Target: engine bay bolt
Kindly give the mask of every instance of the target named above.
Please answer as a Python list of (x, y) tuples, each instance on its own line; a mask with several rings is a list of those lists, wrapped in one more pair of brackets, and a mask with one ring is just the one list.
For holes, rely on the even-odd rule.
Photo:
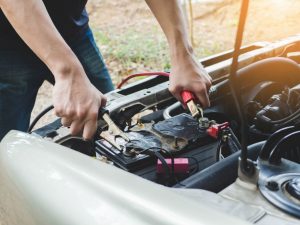
[(209, 121), (209, 119), (205, 117), (203, 117), (199, 119), (199, 126), (202, 128), (206, 128), (210, 127), (211, 123), (211, 121)]
[(179, 146), (178, 143), (178, 139), (179, 138), (175, 137), (174, 143), (174, 147), (176, 150)]
[(267, 188), (271, 191), (278, 191), (279, 189), (278, 183), (275, 181), (268, 181), (266, 185)]
[(230, 135), (223, 135), (222, 137), (222, 141), (224, 142), (228, 142), (227, 141)]
[(140, 129), (144, 128), (144, 124), (139, 120), (137, 123), (137, 124)]

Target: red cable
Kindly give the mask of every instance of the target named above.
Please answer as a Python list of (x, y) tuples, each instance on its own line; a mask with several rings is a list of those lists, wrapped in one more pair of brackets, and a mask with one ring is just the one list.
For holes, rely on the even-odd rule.
[(118, 84), (117, 87), (119, 89), (129, 80), (135, 77), (148, 76), (160, 76), (169, 77), (170, 74), (165, 72), (142, 72), (144, 73), (139, 73), (130, 75), (126, 77), (123, 79), (122, 79), (121, 83)]

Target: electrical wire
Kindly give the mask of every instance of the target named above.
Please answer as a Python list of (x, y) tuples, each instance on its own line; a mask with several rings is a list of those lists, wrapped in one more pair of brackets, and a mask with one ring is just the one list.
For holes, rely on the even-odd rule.
[(300, 109), (299, 109), (292, 114), (282, 119), (273, 121), (268, 121), (268, 123), (273, 124), (285, 124), (291, 122), (296, 119), (300, 116)]
[[(153, 150), (151, 149), (158, 150), (165, 150), (159, 147), (150, 147), (146, 149), (144, 149), (141, 151), (137, 151), (138, 154), (145, 154), (146, 155), (148, 151)], [(135, 140), (134, 138), (134, 141), (141, 141), (136, 139), (137, 140)], [(153, 151), (150, 152), (153, 153)], [(132, 141), (131, 139), (130, 141)]]
[[(169, 167), (165, 159), (159, 152), (160, 151), (165, 152), (169, 152), (164, 149), (159, 147), (151, 147), (136, 153), (141, 154), (152, 156), (154, 156), (161, 162), (166, 175), (167, 175), (168, 180), (171, 181), (173, 177), (173, 171), (171, 172)], [(158, 151), (150, 151), (151, 149), (156, 150), (160, 150)], [(174, 165), (174, 160), (175, 159), (171, 160)], [(172, 165), (172, 171), (174, 168), (173, 167)]]
[[(199, 162), (195, 157), (191, 156), (189, 157), (184, 157), (190, 159), (191, 159), (195, 161), (196, 167), (194, 171), (189, 174), (189, 176), (193, 175), (198, 172), (199, 172)], [(186, 185), (181, 183), (181, 182), (174, 174), (174, 177), (173, 178), (176, 183), (175, 184), (175, 185), (179, 185), (183, 187), (186, 187)]]
[(170, 182), (172, 178), (172, 177), (169, 166), (168, 165), (164, 157), (157, 151), (155, 152), (154, 153), (154, 154), (160, 162), (161, 162), (167, 176), (167, 178)]
[[(163, 149), (161, 150), (166, 152), (163, 153), (167, 153), (170, 157), (171, 159), (172, 173), (172, 177), (176, 182), (176, 183), (181, 185), (183, 186), (185, 185), (180, 184), (180, 180), (179, 182), (176, 176), (175, 177), (174, 166), (174, 159), (175, 159), (174, 155), (170, 152)], [(191, 159), (195, 162), (196, 168), (195, 166), (195, 171), (190, 174), (190, 176), (198, 172), (200, 168), (199, 167), (199, 162), (196, 157), (190, 156), (184, 156), (184, 158)]]
[(227, 128), (229, 132), (231, 135), (231, 137), (234, 142), (239, 149), (241, 149), (241, 145), (238, 139), (233, 131), (229, 126), (228, 128)]
[(142, 72), (144, 73), (139, 73), (133, 74), (128, 76), (123, 79), (122, 80), (117, 86), (118, 89), (120, 89), (125, 83), (131, 79), (136, 77), (151, 76), (160, 76), (169, 77), (170, 75), (169, 73), (163, 72)]
[(175, 176), (175, 158), (173, 154), (169, 151), (162, 149), (162, 152), (166, 154), (167, 153), (171, 159), (171, 176), (173, 177), (171, 177), (173, 181), (176, 177)]
[(248, 139), (248, 134), (247, 136), (248, 131), (246, 119), (245, 115), (241, 106), (241, 96), (239, 87), (238, 82), (237, 72), (238, 68), (238, 60), (242, 43), (244, 30), (245, 25), (249, 6), (249, 0), (243, 0), (241, 6), (239, 21), (236, 36), (233, 55), (232, 64), (230, 70), (229, 83), (230, 89), (232, 93), (233, 98), (239, 117), (241, 124), (241, 165), (242, 171), (249, 175), (250, 175), (253, 170), (253, 165), (248, 162), (248, 151), (247, 147)]
[(32, 130), (37, 123), (43, 116), (54, 108), (54, 106), (52, 105), (50, 105), (37, 115), (30, 125), (27, 131), (29, 133), (31, 133)]
[(145, 149), (137, 153), (140, 154), (146, 154), (150, 152), (148, 151), (152, 149), (157, 150), (159, 150), (163, 152), (164, 154), (168, 154), (171, 159), (171, 171), (165, 159), (159, 152), (160, 151), (156, 151), (152, 152), (151, 150), (151, 154), (147, 154), (149, 155), (153, 155), (152, 154), (160, 160), (161, 162), (167, 178), (168, 182), (171, 183), (175, 180), (177, 183), (175, 175), (175, 160), (174, 155), (170, 152), (162, 148), (158, 147), (152, 147)]

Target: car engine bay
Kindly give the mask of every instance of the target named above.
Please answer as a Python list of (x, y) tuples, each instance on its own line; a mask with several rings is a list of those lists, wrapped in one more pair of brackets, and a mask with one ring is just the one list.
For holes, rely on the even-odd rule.
[[(98, 130), (94, 140), (88, 142), (79, 137), (70, 136), (69, 128), (62, 126), (59, 120), (33, 131), (33, 134), (95, 158), (101, 161), (161, 185), (182, 189), (200, 189), (215, 193), (222, 193), (236, 185), (237, 178), (243, 180), (238, 174), (240, 169), (238, 165), (241, 146), (240, 120), (230, 90), (228, 74), (232, 52), (227, 52), (202, 60), (202, 63), (213, 77), (213, 85), (210, 92), (211, 107), (204, 110), (203, 116), (198, 120), (190, 115), (188, 109), (184, 108), (168, 91), (168, 78), (160, 76), (155, 76), (130, 84), (125, 87), (106, 94), (108, 100), (106, 108), (115, 124), (125, 133), (129, 140), (124, 139), (121, 135), (110, 130), (103, 119), (99, 119)], [(243, 107), (247, 121), (248, 157), (256, 161), (257, 172), (256, 181), (261, 193), (268, 201), (294, 217), (300, 217), (299, 171), (300, 154), (299, 131), (300, 107), (299, 103), (300, 93), (300, 38), (298, 36), (275, 43), (259, 43), (241, 48), (240, 68), (237, 74)]]
[[(170, 73), (160, 72), (134, 74), (124, 79), (117, 89), (106, 94), (108, 101), (105, 109), (99, 109), (98, 126), (97, 131), (92, 141), (85, 140), (80, 136), (72, 136), (68, 127), (63, 127), (59, 119), (36, 130), (31, 131), (38, 119), (54, 107), (46, 108), (30, 126), (29, 132), (33, 135), (76, 151), (126, 172), (160, 185), (161, 188), (169, 188), (176, 193), (200, 201), (214, 209), (226, 213), (255, 224), (297, 224), (300, 217), (300, 82), (300, 35), (273, 43), (256, 43), (252, 45), (241, 47), (248, 8), (248, 0), (242, 3), (234, 50), (218, 54), (201, 60), (202, 64), (213, 80), (209, 95), (211, 106), (203, 110), (190, 93), (185, 93), (188, 101), (183, 98), (183, 104), (175, 99), (168, 90)], [(127, 80), (142, 75), (152, 75), (150, 77), (122, 87)]]
[[(93, 140), (84, 140), (80, 135), (76, 136), (71, 135), (70, 128), (62, 125), (60, 119), (37, 129), (33, 129), (37, 121), (54, 107), (49, 107), (39, 114), (30, 126), (28, 133), (13, 131), (9, 132), (0, 144), (0, 223), (10, 224), (117, 224), (244, 224), (275, 225), (279, 224), (294, 225), (299, 224), (300, 212), (300, 34), (274, 43), (258, 42), (241, 48), (243, 31), (247, 13), (248, 1), (243, 1), (234, 50), (225, 52), (199, 60), (213, 79), (209, 95), (211, 106), (203, 110), (199, 104), (193, 106), (197, 113), (197, 117), (190, 108), (175, 99), (169, 91), (169, 73), (161, 72), (152, 72), (149, 77), (116, 89), (106, 94), (107, 104), (105, 109), (99, 109), (97, 131)], [(130, 78), (150, 73), (143, 73), (130, 76), (121, 82), (122, 86)]]

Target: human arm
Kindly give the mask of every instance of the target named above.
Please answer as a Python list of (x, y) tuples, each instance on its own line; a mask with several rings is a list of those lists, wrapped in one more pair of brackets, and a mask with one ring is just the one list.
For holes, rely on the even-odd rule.
[(180, 94), (183, 90), (187, 90), (193, 92), (201, 103), (203, 107), (209, 106), (209, 102), (208, 91), (211, 85), (211, 78), (200, 63), (197, 60), (194, 55), (193, 50), (189, 41), (188, 34), (179, 0), (145, 0), (161, 26), (166, 36), (170, 49), (171, 63), (172, 69), (171, 67), (170, 85), (169, 90), (178, 100), (182, 101)]
[(1, 9), (16, 31), (24, 41), (32, 50), (47, 66), (54, 76), (55, 80), (55, 85), (53, 91), (53, 102), (56, 114), (62, 118), (62, 123), (71, 127), (71, 134), (77, 134), (83, 131), (83, 137), (87, 139), (91, 138), (96, 130), (98, 110), (100, 106), (105, 105), (105, 97), (90, 83), (80, 62), (61, 36), (55, 27), (48, 13), (42, 0), (0, 0), (0, 5)]

